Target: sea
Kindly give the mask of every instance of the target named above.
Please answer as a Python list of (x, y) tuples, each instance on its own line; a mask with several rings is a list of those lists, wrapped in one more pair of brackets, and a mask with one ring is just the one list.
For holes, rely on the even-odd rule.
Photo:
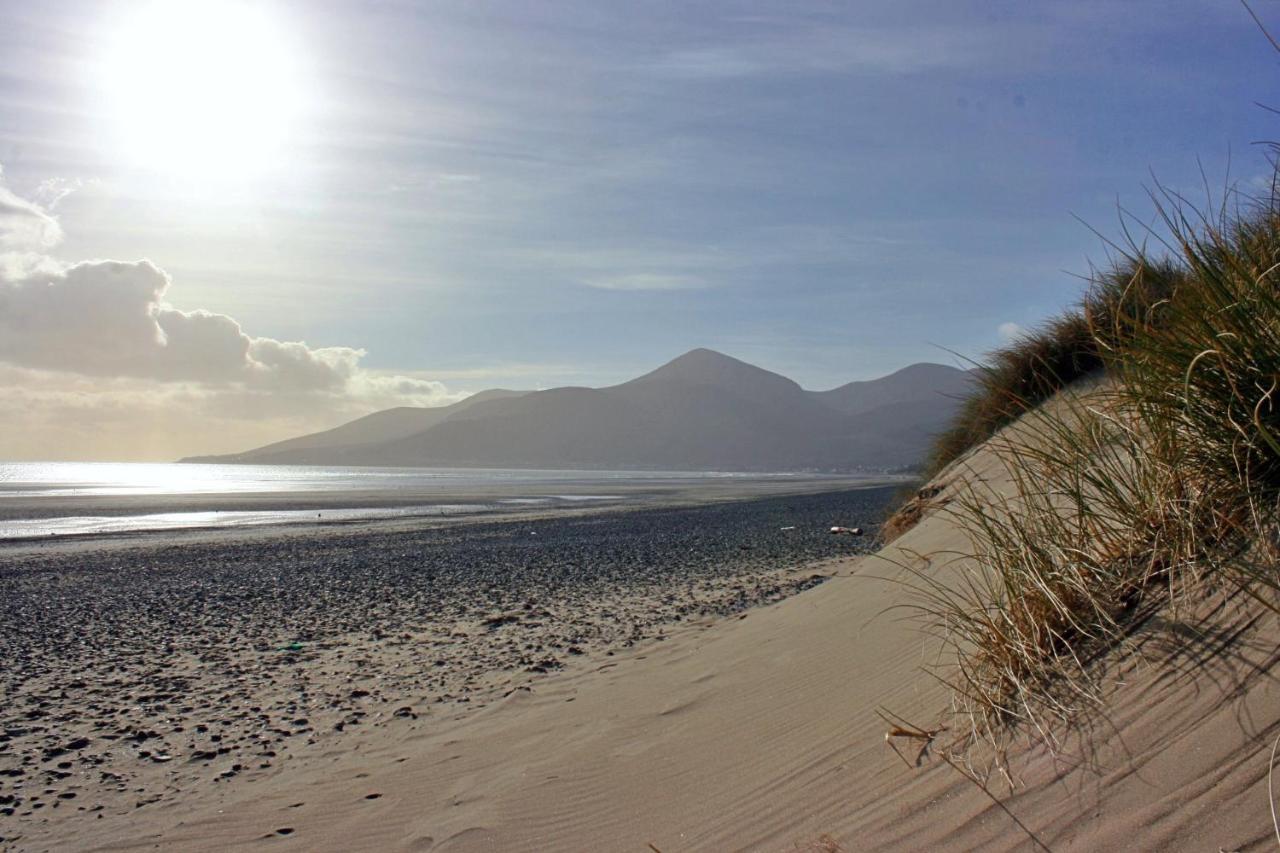
[(548, 512), (584, 506), (614, 506), (717, 493), (739, 497), (744, 493), (774, 494), (886, 482), (885, 476), (848, 474), (494, 469), (470, 468), (390, 468), (146, 463), (17, 462), (0, 464), (0, 541), (208, 528), (345, 523), (377, 519), (459, 517), (535, 510)]

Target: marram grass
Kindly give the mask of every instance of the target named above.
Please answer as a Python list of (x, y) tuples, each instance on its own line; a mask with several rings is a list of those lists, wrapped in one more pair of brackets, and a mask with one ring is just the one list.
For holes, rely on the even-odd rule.
[[(1280, 587), (1274, 546), (1280, 489), (1280, 205), (1269, 203), (1202, 216), (1166, 195), (1159, 199), (1169, 252), (1157, 258), (1135, 245), (1096, 279), (1081, 307), (996, 354), (981, 386), (935, 449), (932, 468), (951, 467), (946, 479), (955, 484), (943, 509), (965, 533), (969, 547), (947, 565), (912, 573), (916, 609), (949, 651), (936, 673), (953, 688), (960, 751), (979, 741), (997, 746), (1012, 727), (1028, 731), (1053, 747), (1062, 728), (1101, 700), (1093, 658), (1122, 644), (1144, 612), (1174, 604), (1211, 582), (1236, 583), (1271, 606)], [(1009, 485), (1001, 489), (969, 471), (965, 450), (984, 441), (995, 454)], [(1091, 388), (1069, 387), (1080, 377), (1104, 372), (1108, 378)]]

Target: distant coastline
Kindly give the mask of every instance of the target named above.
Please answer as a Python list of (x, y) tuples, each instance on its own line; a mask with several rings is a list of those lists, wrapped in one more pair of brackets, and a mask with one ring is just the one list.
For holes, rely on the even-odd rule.
[(445, 524), (482, 517), (544, 517), (596, 510), (687, 505), (787, 494), (808, 494), (905, 482), (907, 477), (879, 474), (849, 474), (507, 470), (499, 469), (367, 469), (310, 467), (100, 463), (0, 463), (0, 542), (41, 541), (52, 536), (104, 536), (172, 531), (269, 527), (314, 529), (327, 526), (376, 525), (393, 528)]

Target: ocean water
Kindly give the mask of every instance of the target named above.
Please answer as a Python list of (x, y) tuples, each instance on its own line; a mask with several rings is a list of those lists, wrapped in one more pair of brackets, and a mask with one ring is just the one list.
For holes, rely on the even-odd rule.
[[(0, 540), (216, 527), (345, 522), (383, 518), (442, 517), (626, 503), (665, 493), (674, 494), (710, 484), (733, 488), (759, 483), (775, 489), (790, 482), (808, 482), (823, 475), (693, 472), (418, 468), (414, 469), (154, 463), (0, 463)], [(841, 483), (859, 478), (831, 476)]]
[(564, 483), (661, 482), (718, 479), (794, 478), (808, 475), (717, 472), (601, 471), (449, 468), (379, 468), (154, 463), (21, 462), (0, 464), (0, 497), (168, 495), (295, 492), (377, 492), (391, 494), (407, 492), (459, 490), (497, 485), (524, 485), (543, 489)]

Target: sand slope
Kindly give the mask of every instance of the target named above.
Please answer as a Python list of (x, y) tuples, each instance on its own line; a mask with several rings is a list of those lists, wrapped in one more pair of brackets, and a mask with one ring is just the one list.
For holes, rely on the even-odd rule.
[[(834, 578), (809, 591), (729, 622), (685, 626), (664, 641), (608, 658), (598, 657), (459, 721), (424, 716), (412, 730), (311, 762), (223, 798), (214, 793), (134, 816), (98, 821), (93, 835), (61, 840), (79, 848), (147, 849), (425, 850), (819, 850), (824, 835), (846, 849), (1262, 850), (1275, 843), (1267, 797), (1268, 753), (1280, 727), (1280, 689), (1275, 678), (1277, 619), (1228, 594), (1203, 603), (1199, 614), (1218, 632), (1194, 654), (1178, 650), (1175, 639), (1188, 631), (1158, 616), (1142, 632), (1139, 651), (1109, 663), (1114, 676), (1108, 711), (1061, 757), (1031, 748), (1015, 761), (1023, 785), (1000, 805), (941, 761), (910, 770), (885, 744), (881, 705), (922, 723), (935, 721), (946, 704), (946, 691), (919, 671), (934, 647), (894, 608), (905, 601), (901, 588), (877, 578), (897, 575), (896, 564), (964, 545), (947, 519), (934, 514), (879, 556), (829, 565)], [(994, 462), (979, 455), (977, 468), (996, 478)]]

